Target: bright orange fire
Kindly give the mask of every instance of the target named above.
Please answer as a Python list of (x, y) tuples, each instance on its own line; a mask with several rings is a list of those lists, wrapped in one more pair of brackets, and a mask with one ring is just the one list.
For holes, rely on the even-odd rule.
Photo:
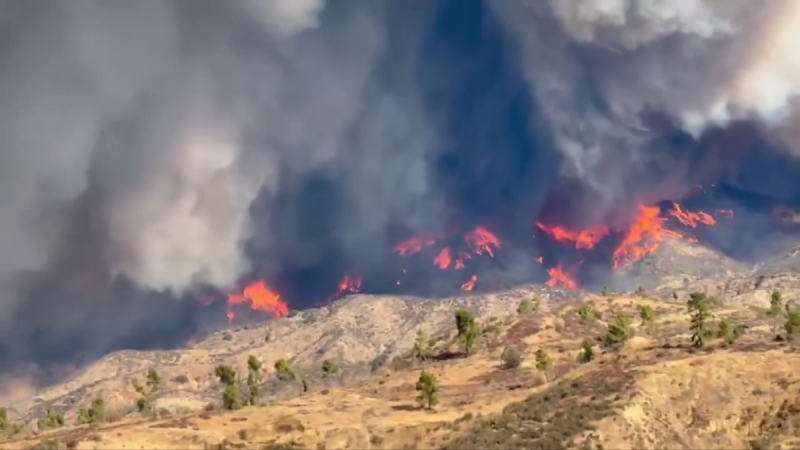
[(423, 234), (409, 239), (397, 244), (394, 248), (394, 252), (402, 256), (404, 256), (420, 252), (423, 246), (430, 246), (436, 243), (437, 240), (441, 239), (440, 235), (436, 233), (425, 233)]
[(699, 223), (707, 225), (715, 225), (716, 221), (712, 216), (702, 211), (694, 213), (688, 211), (684, 209), (678, 204), (673, 202), (672, 207), (668, 214), (675, 218), (683, 224), (692, 228), (696, 228)]
[(472, 291), (475, 287), (475, 285), (477, 281), (477, 277), (476, 275), (472, 275), (469, 280), (462, 285), (461, 288), (462, 289), (466, 291)]
[(639, 206), (639, 214), (625, 236), (622, 242), (613, 255), (613, 267), (617, 269), (626, 266), (639, 259), (654, 252), (665, 238), (681, 238), (679, 233), (664, 228), (664, 223), (667, 219), (660, 217), (660, 208), (656, 206)]
[(495, 235), (483, 227), (477, 227), (476, 229), (466, 235), (465, 239), (476, 254), (481, 255), (485, 252), (494, 258), (493, 247), (501, 247), (501, 240)]
[(236, 316), (232, 310), (233, 305), (249, 302), (252, 310), (264, 311), (276, 317), (283, 317), (289, 314), (289, 308), (287, 304), (280, 299), (280, 295), (274, 292), (268, 288), (264, 281), (254, 281), (246, 286), (243, 290), (241, 294), (230, 294), (228, 297), (228, 316), (229, 320), (233, 320)]
[(452, 260), (449, 247), (444, 247), (438, 255), (433, 261), (433, 264), (443, 270), (449, 267), (452, 262)]
[(559, 226), (554, 226), (550, 227), (539, 222), (536, 222), (536, 226), (559, 242), (566, 244), (574, 244), (577, 249), (591, 249), (602, 239), (610, 234), (610, 230), (606, 227), (600, 227), (593, 229), (580, 231), (576, 232), (565, 229)]
[(559, 284), (568, 289), (575, 290), (579, 289), (577, 283), (570, 278), (563, 270), (561, 264), (553, 268), (548, 269), (548, 273), (550, 277), (546, 284), (551, 287), (555, 287)]
[(349, 274), (345, 274), (344, 278), (340, 282), (338, 286), (339, 293), (358, 293), (361, 287), (363, 280), (355, 277), (351, 278)]

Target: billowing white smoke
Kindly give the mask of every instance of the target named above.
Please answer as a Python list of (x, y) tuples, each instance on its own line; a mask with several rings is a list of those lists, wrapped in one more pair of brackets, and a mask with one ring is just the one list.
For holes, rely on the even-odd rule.
[[(0, 41), (0, 282), (24, 271), (42, 269), (52, 260), (72, 205), (89, 191), (95, 193), (97, 217), (105, 231), (104, 258), (111, 273), (122, 273), (143, 287), (178, 292), (200, 282), (226, 288), (249, 269), (242, 247), (254, 231), (249, 212), (254, 199), (274, 197), (280, 183), (324, 167), (330, 170), (355, 165), (357, 158), (367, 164), (353, 182), (353, 203), (381, 221), (388, 212), (374, 210), (385, 198), (427, 195), (418, 180), (425, 169), (421, 163), (432, 141), (412, 96), (372, 87), (375, 63), (383, 51), (385, 29), (381, 7), (336, 6), (347, 10), (323, 26), (324, 0), (226, 1), (179, 2), (152, 0), (112, 3), (79, 0), (46, 3), (19, 1), (0, 4), (0, 25), (6, 31)], [(278, 240), (266, 235), (260, 238), (276, 247), (296, 245), (290, 233)], [(354, 187), (366, 180), (375, 183), (369, 189)], [(402, 141), (393, 142), (393, 132), (402, 133)]]
[[(667, 115), (681, 128), (696, 135), (712, 125), (724, 126), (732, 120), (756, 118), (771, 127), (785, 127), (794, 121), (791, 112), (792, 99), (800, 89), (800, 53), (795, 49), (800, 37), (800, 3), (792, 0), (759, 1), (755, 0), (542, 0), (512, 1), (496, 0), (491, 4), (521, 48), (523, 69), (545, 125), (552, 133), (556, 146), (566, 155), (570, 174), (588, 182), (611, 199), (623, 197), (631, 169), (653, 162), (659, 153), (643, 151), (656, 136), (641, 119), (644, 114), (655, 112)], [(800, 154), (800, 139), (793, 147)]]

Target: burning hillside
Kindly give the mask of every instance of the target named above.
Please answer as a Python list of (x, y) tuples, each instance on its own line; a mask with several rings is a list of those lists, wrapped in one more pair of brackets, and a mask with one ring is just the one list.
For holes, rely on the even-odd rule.
[[(531, 266), (529, 281), (577, 291), (581, 285), (581, 267), (590, 259), (594, 265), (603, 262), (613, 270), (623, 270), (642, 258), (655, 252), (666, 240), (682, 240), (690, 244), (699, 243), (698, 228), (716, 226), (719, 220), (732, 220), (734, 216), (732, 209), (718, 209), (711, 212), (692, 211), (672, 201), (663, 205), (637, 206), (637, 213), (625, 229), (602, 226), (581, 230), (572, 230), (556, 225), (547, 225), (539, 221), (534, 222), (530, 239), (534, 242), (545, 240), (556, 246), (538, 248), (528, 256)], [(399, 261), (401, 269), (395, 274), (396, 280), (390, 293), (402, 292), (405, 285), (414, 281), (405, 279), (409, 272), (404, 266), (424, 266), (434, 271), (453, 271), (461, 273), (462, 281), (454, 284), (453, 289), (472, 291), (481, 288), (481, 263), (503, 258), (506, 244), (500, 236), (485, 226), (479, 226), (465, 232), (454, 227), (448, 231), (425, 232), (401, 241), (389, 249)], [(234, 320), (234, 305), (247, 303), (250, 309), (264, 312), (277, 318), (289, 313), (289, 303), (269, 288), (266, 280), (256, 280), (246, 285), (241, 294), (228, 295), (229, 319)], [(331, 300), (360, 291), (364, 280), (347, 273), (331, 292)], [(371, 293), (381, 293), (380, 286), (372, 285)]]

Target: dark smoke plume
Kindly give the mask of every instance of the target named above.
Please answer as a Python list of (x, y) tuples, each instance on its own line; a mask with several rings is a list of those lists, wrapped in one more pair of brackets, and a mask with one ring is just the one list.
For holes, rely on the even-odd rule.
[[(739, 0), (609, 1), (571, 0), (410, 2), (325, 2), (321, 0), (141, 0), (125, 2), (17, 0), (0, 3), (0, 346), (0, 363), (8, 367), (23, 361), (50, 363), (89, 359), (114, 348), (172, 345), (201, 324), (197, 313), (206, 297), (220, 294), (251, 274), (297, 281), (285, 289), (301, 292), (320, 278), (337, 278), (352, 267), (379, 267), (396, 237), (411, 231), (438, 230), (457, 222), (469, 227), (493, 218), (506, 229), (527, 228), (542, 210), (551, 208), (572, 221), (588, 223), (622, 219), (634, 203), (680, 197), (696, 183), (721, 179), (765, 195), (790, 197), (799, 191), (796, 159), (800, 143), (793, 97), (800, 82), (800, 59), (793, 47), (800, 29), (800, 6), (792, 0), (762, 2)], [(756, 167), (780, 168), (766, 184)]]

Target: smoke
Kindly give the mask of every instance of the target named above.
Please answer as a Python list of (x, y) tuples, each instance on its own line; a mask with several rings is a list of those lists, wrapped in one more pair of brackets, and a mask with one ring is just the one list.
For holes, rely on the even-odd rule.
[(700, 139), (710, 128), (725, 128), (734, 121), (751, 119), (763, 125), (771, 136), (787, 145), (788, 150), (800, 155), (800, 143), (792, 132), (797, 122), (791, 100), (800, 87), (800, 58), (793, 47), (800, 37), (800, 5), (792, 1), (761, 2), (746, 0), (599, 0), (595, 1), (561, 0), (509, 2), (498, 0), (491, 4), (520, 48), (521, 65), (542, 116), (540, 126), (549, 132), (565, 158), (564, 173), (589, 185), (599, 196), (598, 209), (607, 210), (621, 199), (630, 198), (632, 187), (650, 183), (661, 198), (683, 194), (685, 187), (713, 170), (715, 176), (730, 170), (747, 144), (713, 149), (723, 154), (702, 162), (694, 149), (691, 158), (679, 158), (665, 149), (663, 121), (653, 120), (656, 116), (666, 119), (669, 126)]
[[(114, 279), (126, 279), (142, 291), (169, 292), (178, 297), (199, 284), (226, 290), (252, 269), (245, 245), (298, 263), (320, 259), (321, 248), (308, 242), (301, 222), (308, 213), (333, 215), (324, 218), (337, 240), (382, 239), (387, 221), (408, 215), (412, 222), (435, 210), (436, 197), (428, 191), (425, 160), (437, 139), (427, 123), (412, 81), (416, 38), (392, 29), (387, 3), (326, 5), (320, 0), (239, 1), (235, 2), (142, 0), (118, 5), (78, 0), (70, 2), (13, 1), (0, 4), (0, 106), (0, 293), (3, 345), (17, 345), (24, 333), (54, 327), (47, 322), (67, 321), (73, 329), (104, 319), (102, 340), (112, 341), (142, 324), (145, 316), (127, 301), (123, 308), (100, 307), (110, 295), (86, 295), (86, 289), (109, 289)], [(74, 308), (68, 312), (30, 314), (29, 302), (40, 302), (30, 285), (43, 282), (46, 272), (83, 272), (69, 282), (83, 284), (80, 296), (64, 289), (59, 308)], [(309, 178), (336, 185), (332, 199), (348, 208), (341, 213), (324, 204), (294, 204), (307, 194)], [(393, 58), (386, 60), (390, 44)]]

